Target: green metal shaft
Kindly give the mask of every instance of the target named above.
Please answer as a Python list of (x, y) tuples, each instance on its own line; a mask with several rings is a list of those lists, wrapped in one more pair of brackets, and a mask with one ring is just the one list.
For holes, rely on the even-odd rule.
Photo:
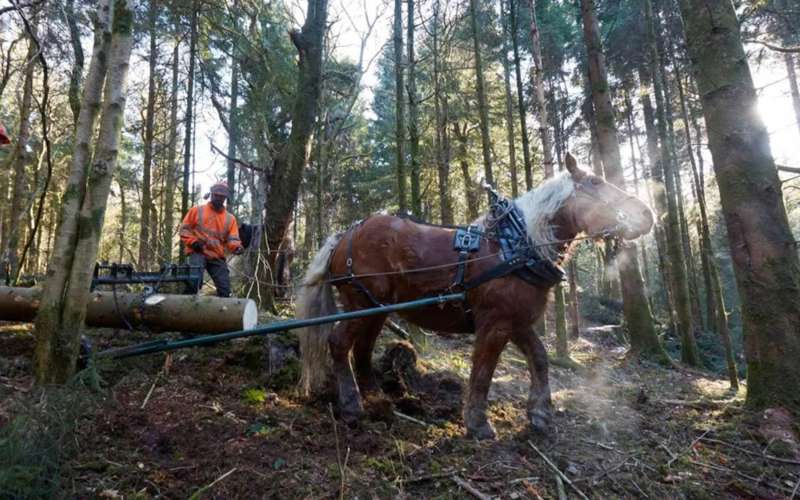
[(283, 321), (259, 326), (255, 328), (182, 340), (159, 340), (121, 348), (110, 349), (97, 353), (96, 357), (111, 357), (117, 359), (153, 353), (170, 351), (188, 347), (205, 346), (239, 338), (261, 335), (265, 335), (281, 331), (307, 327), (347, 320), (411, 309), (465, 299), (465, 292), (460, 292), (395, 304), (313, 318)]

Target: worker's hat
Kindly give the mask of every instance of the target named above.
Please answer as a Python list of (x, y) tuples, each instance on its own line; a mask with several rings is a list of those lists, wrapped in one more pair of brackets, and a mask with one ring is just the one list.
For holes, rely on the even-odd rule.
[(213, 194), (225, 196), (226, 198), (230, 196), (229, 188), (227, 183), (223, 182), (219, 182), (211, 186), (210, 190), (210, 194)]

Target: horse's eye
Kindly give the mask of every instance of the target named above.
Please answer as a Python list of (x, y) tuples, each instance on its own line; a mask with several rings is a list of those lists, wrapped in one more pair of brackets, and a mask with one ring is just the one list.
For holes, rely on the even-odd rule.
[(602, 180), (598, 177), (591, 177), (590, 180), (591, 184), (596, 186), (601, 184), (602, 182)]

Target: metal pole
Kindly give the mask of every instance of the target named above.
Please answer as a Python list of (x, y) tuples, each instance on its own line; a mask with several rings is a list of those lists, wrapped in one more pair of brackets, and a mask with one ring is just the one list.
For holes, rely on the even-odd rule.
[(188, 347), (213, 345), (217, 343), (244, 337), (269, 334), (281, 331), (294, 329), (382, 314), (411, 309), (454, 301), (460, 301), (465, 299), (465, 292), (460, 292), (395, 304), (307, 319), (282, 321), (261, 326), (251, 329), (174, 341), (170, 340), (159, 340), (126, 347), (106, 350), (96, 354), (96, 358), (109, 357), (117, 359), (159, 352), (170, 351)]

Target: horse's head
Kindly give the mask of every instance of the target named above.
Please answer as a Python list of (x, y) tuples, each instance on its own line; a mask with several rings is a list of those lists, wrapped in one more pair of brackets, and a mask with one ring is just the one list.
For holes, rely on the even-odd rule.
[(569, 203), (577, 229), (590, 235), (617, 236), (627, 239), (634, 239), (649, 232), (654, 222), (654, 217), (650, 208), (642, 201), (601, 178), (581, 169), (572, 155), (567, 153), (565, 160), (566, 167), (571, 176), (575, 186), (575, 195)]

